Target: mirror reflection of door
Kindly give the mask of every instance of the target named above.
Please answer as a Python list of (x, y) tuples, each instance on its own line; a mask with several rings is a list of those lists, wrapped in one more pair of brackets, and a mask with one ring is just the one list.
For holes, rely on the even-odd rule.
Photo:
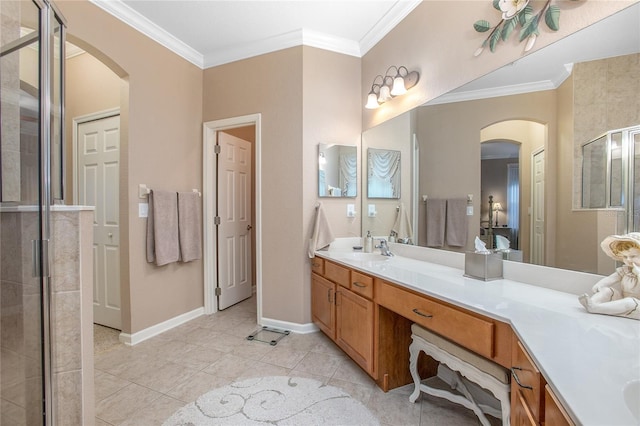
[[(493, 140), (481, 143), (481, 189), (480, 234), (487, 244), (487, 247), (496, 247), (496, 239), (503, 237), (507, 239), (510, 249), (519, 249), (520, 219), (520, 181), (519, 177), (520, 163), (520, 143), (508, 140)], [(489, 212), (489, 195), (493, 196), (493, 212)], [(489, 235), (493, 236), (494, 241), (490, 242), (487, 239)]]

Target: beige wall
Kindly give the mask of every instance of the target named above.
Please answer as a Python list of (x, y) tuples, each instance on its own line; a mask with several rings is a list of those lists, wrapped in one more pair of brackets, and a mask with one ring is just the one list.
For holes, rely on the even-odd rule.
[[(473, 28), (473, 22), (483, 18), (495, 25), (500, 19), (500, 14), (493, 7), (491, 1), (460, 1), (428, 0), (423, 2), (362, 58), (362, 87), (360, 99), (363, 106), (375, 75), (384, 73), (390, 65), (404, 65), (411, 71), (419, 71), (421, 75), (418, 84), (405, 95), (394, 99), (375, 110), (363, 110), (363, 129), (368, 128), (411, 109), (523, 56), (524, 43), (518, 43), (515, 33), (507, 42), (501, 42), (494, 53), (487, 50), (478, 57), (472, 56), (487, 35), (478, 33)], [(632, 4), (637, 1), (574, 1), (563, 0), (556, 2), (561, 8), (560, 31), (552, 32), (541, 25), (541, 32), (532, 51), (539, 49)], [(536, 0), (532, 2), (537, 11), (544, 2)]]
[[(262, 270), (263, 317), (298, 323), (310, 323), (309, 264), (306, 251), (317, 200), (317, 143), (338, 143), (355, 146), (359, 140), (360, 130), (359, 79), (360, 71), (358, 59), (309, 47), (296, 47), (204, 70), (204, 94), (203, 111), (204, 121), (208, 121), (260, 112), (262, 116), (261, 150), (262, 154)], [(360, 223), (346, 218), (346, 204), (354, 201), (322, 199), (336, 236), (359, 235)]]
[(151, 188), (175, 190), (188, 190), (202, 187), (202, 70), (86, 1), (58, 1), (57, 4), (68, 21), (68, 38), (104, 62), (123, 79), (120, 88), (122, 121), (121, 126), (121, 240), (123, 249), (121, 267), (123, 310), (123, 331), (133, 333), (203, 306), (203, 281), (202, 262), (176, 263), (159, 268), (146, 263), (145, 247), (146, 219), (137, 217), (139, 199), (138, 184), (145, 183)]

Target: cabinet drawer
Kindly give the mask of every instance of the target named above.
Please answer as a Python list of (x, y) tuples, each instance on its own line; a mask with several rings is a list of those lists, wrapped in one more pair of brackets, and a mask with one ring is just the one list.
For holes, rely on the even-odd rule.
[(324, 259), (319, 257), (315, 257), (311, 259), (311, 268), (312, 272), (314, 272), (320, 275), (324, 275)]
[(494, 324), (490, 321), (471, 315), (456, 308), (448, 306), (422, 295), (418, 295), (383, 281), (375, 279), (375, 299), (377, 303), (428, 329), (433, 331), (485, 357), (490, 358), (494, 357)]
[(324, 275), (324, 259), (316, 256), (317, 257), (312, 258), (311, 261), (311, 272), (314, 272), (319, 275)]
[(373, 298), (373, 278), (355, 271), (351, 271), (351, 289), (352, 291), (372, 300)]
[(511, 388), (512, 394), (520, 394), (524, 400), (533, 417), (539, 423), (542, 419), (543, 413), (542, 402), (542, 378), (541, 374), (519, 341), (516, 340), (513, 345), (512, 360), (512, 377)]
[(346, 288), (350, 288), (350, 270), (347, 268), (336, 264), (329, 261), (324, 261), (324, 276), (328, 279)]

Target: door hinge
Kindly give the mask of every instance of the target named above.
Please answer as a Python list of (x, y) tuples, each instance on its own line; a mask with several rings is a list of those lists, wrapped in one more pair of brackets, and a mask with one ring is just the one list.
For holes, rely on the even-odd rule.
[(221, 224), (221, 220), (219, 216), (215, 216), (217, 217), (214, 217), (214, 225), (218, 226), (219, 225)]
[(221, 152), (221, 146), (219, 145), (215, 145), (214, 148), (214, 153), (216, 154), (220, 154)]
[(221, 296), (221, 287), (216, 287), (215, 290), (215, 295), (217, 296)]

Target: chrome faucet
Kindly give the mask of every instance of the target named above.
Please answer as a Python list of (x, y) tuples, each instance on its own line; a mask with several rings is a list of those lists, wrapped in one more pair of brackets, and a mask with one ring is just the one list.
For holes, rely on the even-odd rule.
[(391, 256), (395, 255), (391, 252), (390, 252), (389, 248), (385, 239), (380, 239), (380, 244), (375, 247), (375, 248), (379, 248), (380, 250), (381, 255), (386, 256)]

